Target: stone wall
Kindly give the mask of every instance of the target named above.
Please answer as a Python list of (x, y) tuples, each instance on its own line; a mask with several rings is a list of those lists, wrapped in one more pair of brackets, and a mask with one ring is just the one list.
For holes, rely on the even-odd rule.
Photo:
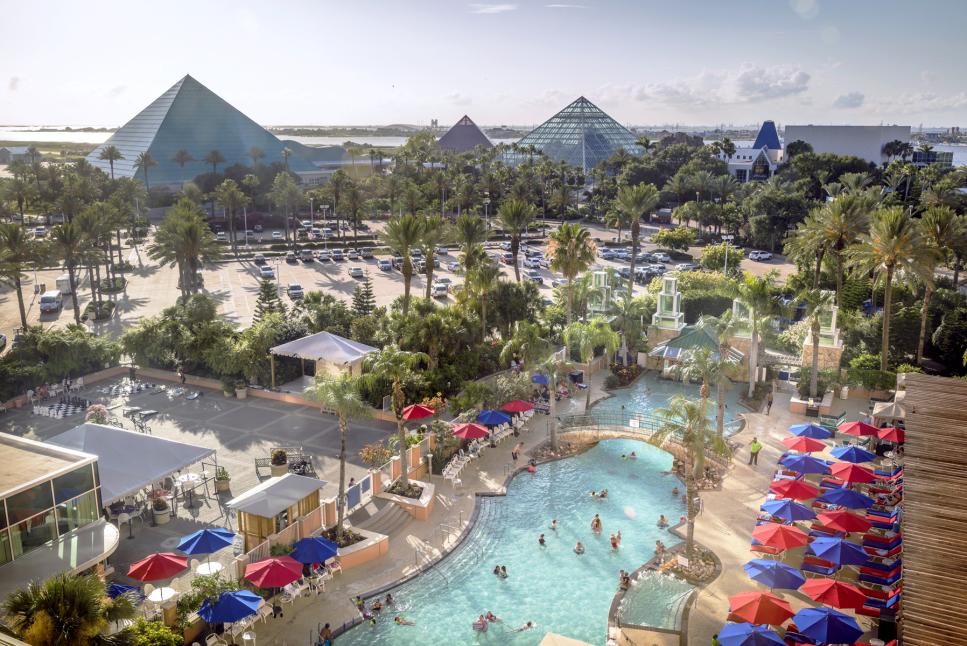
[[(819, 370), (839, 370), (841, 359), (843, 352), (843, 346), (826, 346), (820, 345), (818, 349), (819, 351)], [(812, 343), (805, 343), (802, 352), (801, 364), (804, 370), (811, 370), (813, 354), (813, 347)]]

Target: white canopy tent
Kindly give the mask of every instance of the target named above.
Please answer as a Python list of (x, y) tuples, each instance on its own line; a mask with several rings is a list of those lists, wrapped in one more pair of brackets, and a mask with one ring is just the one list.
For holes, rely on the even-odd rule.
[(327, 332), (320, 332), (269, 349), (272, 365), (272, 387), (275, 388), (274, 355), (297, 358), (303, 361), (308, 360), (316, 362), (318, 374), (319, 363), (323, 363), (338, 370), (345, 370), (353, 374), (360, 374), (362, 370), (362, 362), (365, 356), (378, 350), (376, 348)]
[(214, 454), (214, 449), (207, 448), (105, 425), (85, 423), (50, 439), (50, 443), (96, 455), (102, 502), (106, 506), (138, 491)]
[(321, 489), (328, 483), (318, 479), (289, 473), (282, 476), (270, 478), (226, 503), (226, 507), (241, 512), (265, 518), (271, 518), (297, 503), (311, 493)]

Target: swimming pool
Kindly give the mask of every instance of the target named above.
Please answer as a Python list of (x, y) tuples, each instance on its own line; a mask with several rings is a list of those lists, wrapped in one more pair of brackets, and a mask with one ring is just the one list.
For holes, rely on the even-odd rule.
[[(391, 591), (398, 607), (383, 614), (375, 627), (365, 624), (351, 630), (337, 640), (340, 645), (399, 644), (491, 644), (536, 645), (548, 630), (597, 645), (605, 642), (608, 612), (616, 590), (619, 569), (634, 571), (653, 556), (655, 541), (660, 539), (670, 546), (678, 542), (673, 535), (655, 526), (659, 513), (674, 521), (683, 513), (683, 504), (671, 491), (680, 481), (662, 473), (671, 468), (672, 456), (652, 446), (632, 440), (604, 440), (582, 455), (538, 466), (536, 475), (520, 474), (509, 484), (506, 497), (481, 497), (478, 520), (463, 543), (446, 559), (417, 578)], [(665, 627), (674, 627), (678, 612), (681, 589), (668, 587), (667, 604), (663, 605), (660, 591), (650, 606), (651, 619)], [(503, 620), (483, 635), (472, 630), (473, 620), (490, 610)], [(609, 535), (619, 530), (623, 533), (619, 551), (610, 550)], [(591, 519), (599, 513), (604, 531), (598, 536), (590, 531)], [(413, 626), (398, 626), (393, 623), (394, 611), (417, 623)], [(537, 629), (515, 634), (509, 631), (531, 620)], [(491, 574), (496, 564), (507, 566), (507, 580)], [(606, 500), (589, 497), (590, 490), (609, 489)], [(572, 550), (579, 539), (586, 545), (586, 554), (578, 556)], [(624, 460), (620, 457), (635, 450), (638, 460)], [(537, 537), (544, 532), (548, 546), (540, 548)], [(551, 519), (559, 521), (556, 533), (548, 528)]]

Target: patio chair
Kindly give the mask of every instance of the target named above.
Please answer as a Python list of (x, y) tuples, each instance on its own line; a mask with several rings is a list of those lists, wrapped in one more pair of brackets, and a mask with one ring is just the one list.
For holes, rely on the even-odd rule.
[(333, 575), (337, 572), (342, 573), (342, 567), (338, 560), (334, 558), (326, 562), (326, 566), (330, 574)]
[(227, 646), (227, 642), (223, 641), (217, 634), (212, 633), (205, 638), (205, 646)]
[(265, 623), (267, 619), (273, 615), (273, 609), (271, 603), (264, 603), (258, 610), (256, 616), (256, 620)]

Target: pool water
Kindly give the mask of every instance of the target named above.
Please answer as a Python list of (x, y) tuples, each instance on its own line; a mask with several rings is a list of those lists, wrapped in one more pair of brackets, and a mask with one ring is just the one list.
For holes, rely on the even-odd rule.
[[(683, 514), (683, 503), (670, 491), (681, 483), (672, 476), (663, 473), (671, 468), (672, 456), (652, 446), (634, 440), (604, 440), (582, 455), (538, 466), (536, 475), (520, 474), (509, 484), (506, 497), (481, 497), (479, 518), (464, 542), (436, 567), (391, 591), (398, 608), (384, 610), (375, 627), (364, 623), (336, 640), (340, 645), (399, 644), (493, 644), (536, 645), (549, 630), (594, 644), (605, 644), (608, 612), (616, 590), (619, 570), (634, 571), (653, 556), (657, 538), (671, 546), (679, 541), (655, 524), (660, 513), (674, 522)], [(659, 626), (675, 627), (682, 589), (662, 586), (649, 604), (650, 619)], [(486, 633), (473, 632), (471, 623), (489, 610), (502, 619)], [(598, 536), (589, 529), (594, 514), (600, 514), (604, 531)], [(623, 535), (619, 550), (611, 551), (609, 537), (619, 529)], [(417, 625), (400, 627), (392, 622), (398, 612)], [(496, 564), (507, 566), (508, 579), (499, 579), (492, 572)], [(531, 620), (537, 628), (516, 634), (509, 631)], [(591, 498), (590, 490), (609, 489), (607, 499)], [(572, 551), (578, 539), (586, 545), (586, 553), (579, 556)], [(635, 450), (639, 459), (625, 460), (620, 457)], [(544, 532), (547, 546), (539, 547), (538, 535)], [(558, 531), (549, 530), (551, 519), (557, 519)]]
[(676, 622), (668, 621), (680, 615), (693, 588), (688, 582), (670, 575), (653, 572), (642, 573), (623, 597), (618, 610), (618, 618), (623, 625), (632, 625), (650, 627), (677, 628)]

